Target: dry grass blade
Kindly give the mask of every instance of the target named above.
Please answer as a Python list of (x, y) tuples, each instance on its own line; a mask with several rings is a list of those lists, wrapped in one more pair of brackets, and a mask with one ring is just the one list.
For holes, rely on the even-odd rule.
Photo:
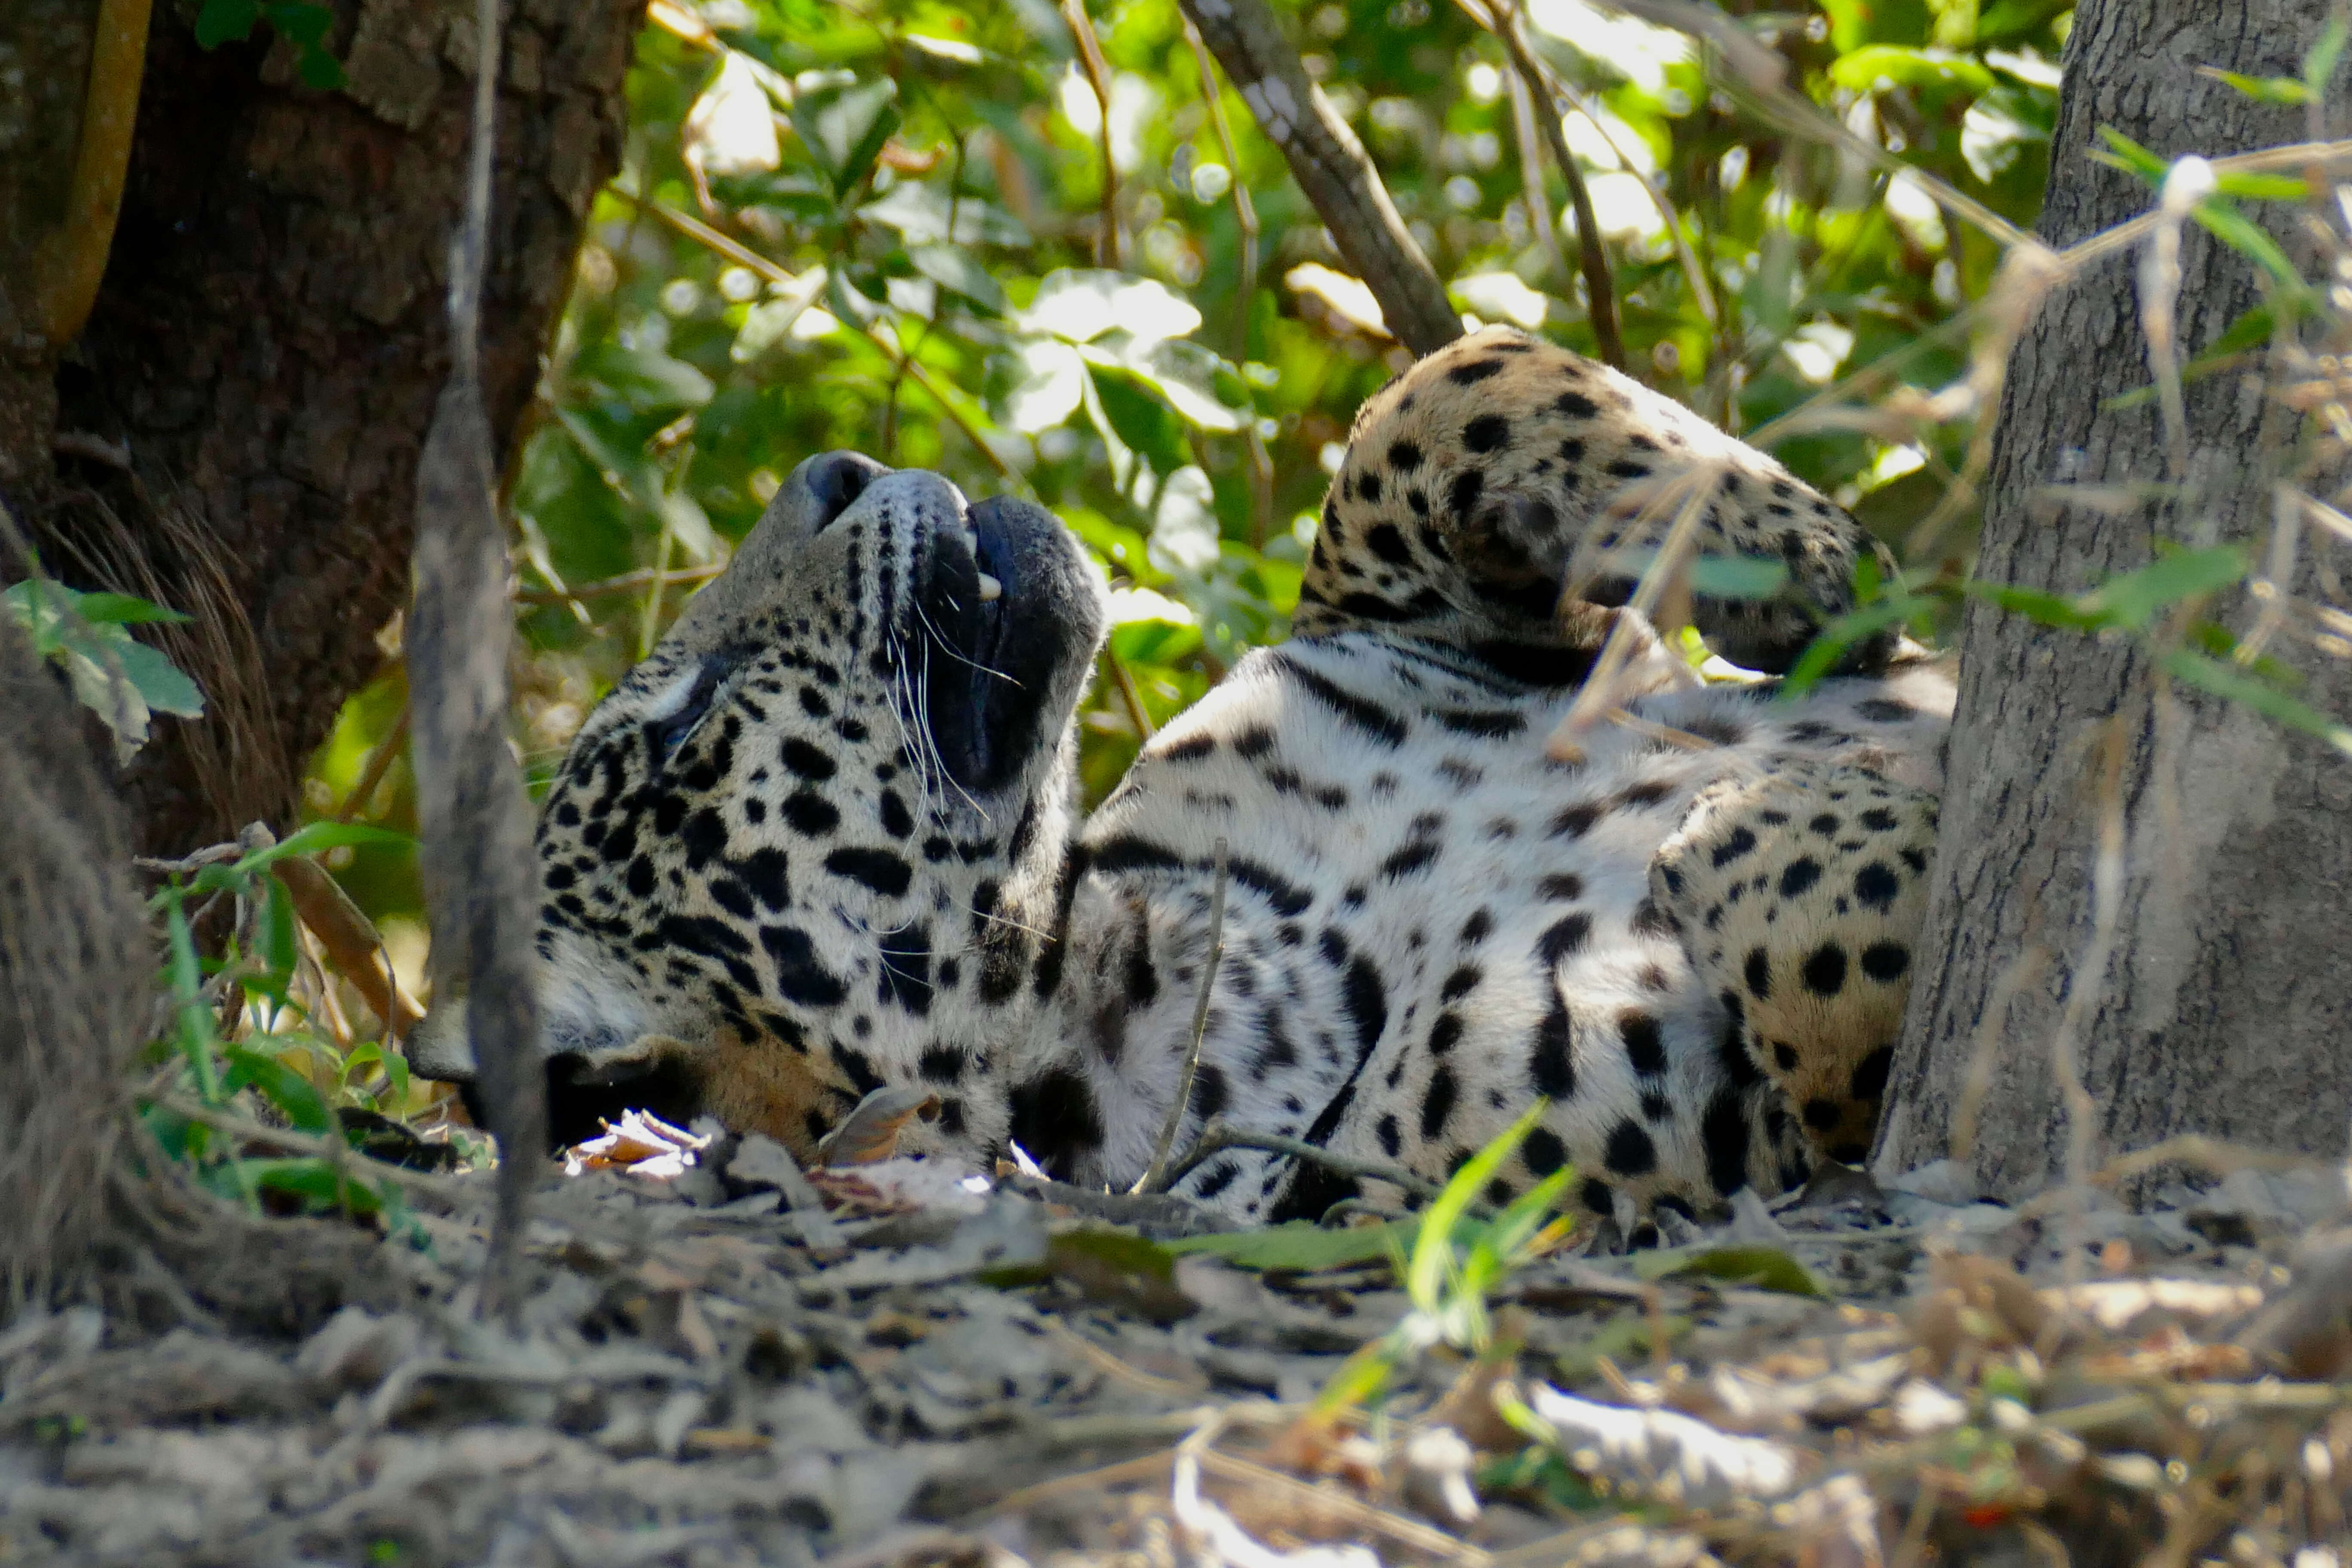
[(1187, 1051), (1181, 1067), (1175, 1092), (1149, 1167), (1130, 1191), (1138, 1194), (1164, 1191), (1167, 1169), (1175, 1140), (1189, 1111), (1206, 1029), (1208, 1010), (1223, 950), (1223, 931), (1229, 872), (1229, 841), (1221, 835), (1214, 843), (1214, 873), (1208, 934), (1208, 950), (1197, 992)]
[(517, 1314), (522, 1299), (522, 1237), (530, 1192), (543, 1164), (545, 1113), (530, 942), (537, 882), (529, 806), (507, 740), (509, 643), (512, 626), (507, 543), (494, 500), (497, 470), (481, 392), (478, 340), (481, 282), (486, 265), (500, 35), (499, 0), (479, 0), (471, 153), (463, 220), (452, 253), (449, 294), (452, 363), (420, 461), (417, 483), (416, 589), (407, 642), (422, 855), (441, 966), (469, 976), (467, 1024), (491, 1126), (501, 1148), (494, 1231), (481, 1300), (485, 1313)]
[[(1617, 678), (1644, 636), (1650, 616), (1685, 569), (1698, 526), (1715, 495), (1723, 472), (1720, 465), (1699, 461), (1653, 488), (1624, 535), (1634, 541), (1665, 507), (1680, 500), (1674, 520), (1638, 583), (1625, 614), (1615, 616), (1590, 676), (1547, 743), (1548, 755), (1565, 761), (1581, 760), (1578, 736), (1618, 706)], [(1573, 563), (1562, 598), (1575, 598), (1589, 569)]]

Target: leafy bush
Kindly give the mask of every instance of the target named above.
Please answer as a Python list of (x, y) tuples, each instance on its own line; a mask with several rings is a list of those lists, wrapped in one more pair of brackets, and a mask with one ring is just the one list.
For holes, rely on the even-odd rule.
[[(629, 79), (631, 124), (623, 170), (599, 199), (511, 489), (529, 662), (518, 719), (535, 782), (544, 782), (586, 709), (719, 566), (796, 460), (838, 446), (944, 473), (971, 494), (1018, 491), (1050, 505), (1089, 546), (1113, 584), (1117, 627), (1082, 721), (1084, 780), (1098, 799), (1147, 732), (1200, 696), (1244, 650), (1283, 636), (1325, 483), (1357, 405), (1404, 363), (1241, 99), (1192, 45), (1173, 0), (1129, 0), (1084, 15), (1103, 62), (1099, 91), (1066, 5), (894, 0), (854, 9), (802, 0), (656, 0)], [(1526, 10), (1531, 50), (1574, 105), (1562, 128), (1591, 195), (1632, 372), (1778, 453), (1900, 545), (1967, 462), (1974, 407), (1896, 429), (1824, 395), (1857, 368), (1879, 399), (1907, 386), (1923, 405), (1968, 372), (1967, 312), (2001, 261), (1996, 241), (1940, 216), (1907, 166), (2022, 225), (2038, 206), (2064, 15), (2050, 4), (1853, 4), (1749, 20), (1799, 90), (1853, 132), (1840, 148), (1771, 129), (1709, 81), (1689, 38), (1572, 0), (1541, 0)], [(1333, 0), (1283, 12), (1311, 72), (1372, 153), (1402, 216), (1467, 315), (1524, 323), (1593, 353), (1568, 188), (1515, 120), (1520, 79), (1503, 44), (1465, 8), (1415, 0)], [(397, 733), (405, 699), (396, 664), (351, 704), (314, 767), (311, 804), (404, 830), (414, 826)], [(415, 910), (415, 871), (395, 851), (352, 846), (341, 875), (376, 915)], [(1969, 544), (1965, 517), (1915, 565), (1958, 567)]]

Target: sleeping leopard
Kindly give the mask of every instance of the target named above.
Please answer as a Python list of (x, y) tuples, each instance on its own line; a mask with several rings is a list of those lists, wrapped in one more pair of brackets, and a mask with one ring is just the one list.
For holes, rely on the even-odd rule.
[[(1766, 675), (1786, 670), (1825, 618), (1848, 608), (1864, 531), (1776, 463), (1635, 382), (1527, 333), (1489, 328), (1423, 359), (1364, 405), (1324, 507), (1289, 641), (1249, 653), (1211, 693), (1150, 740), (1118, 788), (1083, 822), (1073, 797), (1075, 715), (1106, 631), (1101, 574), (1050, 513), (1013, 498), (971, 502), (941, 477), (834, 452), (801, 463), (722, 574), (587, 719), (548, 797), (539, 832), (542, 1037), (556, 1137), (578, 1138), (625, 1104), (772, 1134), (803, 1159), (864, 1095), (888, 1085), (936, 1094), (937, 1121), (910, 1125), (901, 1150), (992, 1160), (1014, 1144), (1062, 1180), (1126, 1189), (1150, 1163), (1189, 1052), (1220, 891), (1222, 941), (1179, 1149), (1213, 1120), (1440, 1182), (1540, 1100), (1543, 1116), (1486, 1195), (1499, 1203), (1565, 1167), (1582, 1207), (1631, 1231), (1658, 1211), (1712, 1212), (1742, 1185), (1769, 1195), (1868, 1149), (1909, 977), (1953, 691), (1948, 671), (1889, 637), (1853, 647), (1842, 671), (1784, 702), (1769, 679), (1705, 685), (1629, 602), (1643, 566), (1670, 531), (1703, 552), (1764, 558), (1785, 568), (1767, 598), (1688, 597), (1686, 615), (1717, 652)], [(1229, 1148), (1191, 1169), (1174, 1189), (1243, 1224), (1319, 1216), (1342, 1198), (1393, 1193), (1284, 1153)], [(460, 993), (412, 1037), (412, 1060), (428, 1077), (471, 1079)], [(1547, 745), (1616, 634), (1603, 716), (1557, 757)]]

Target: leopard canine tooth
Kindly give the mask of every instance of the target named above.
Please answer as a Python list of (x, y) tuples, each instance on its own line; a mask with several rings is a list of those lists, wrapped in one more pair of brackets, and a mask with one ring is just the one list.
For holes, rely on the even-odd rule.
[(1002, 596), (1003, 587), (999, 579), (985, 573), (979, 573), (978, 577), (978, 590), (981, 602), (993, 602)]

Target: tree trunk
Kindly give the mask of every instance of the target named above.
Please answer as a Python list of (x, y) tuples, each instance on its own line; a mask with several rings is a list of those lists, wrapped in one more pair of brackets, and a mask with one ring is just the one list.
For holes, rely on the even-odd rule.
[[(2074, 1159), (2089, 1163), (2184, 1131), (2333, 1156), (2343, 1152), (2352, 1102), (2352, 975), (2340, 924), (2352, 878), (2352, 765), (2319, 741), (2158, 679), (2141, 646), (2048, 628), (1979, 603), (1965, 616), (1957, 716), (1931, 909), (1874, 1164), (1893, 1173), (1943, 1156), (1974, 1130), (1973, 1167), (1986, 1192), (2014, 1198), (2068, 1174), (2070, 1126), (2056, 1048), (2064, 1029), (2094, 1110)], [(2288, 478), (2326, 497), (2343, 476), (2296, 472), (2295, 426), (2252, 373), (2218, 374), (2189, 387), (2186, 500), (2094, 507), (2043, 487), (2145, 485), (2168, 479), (2168, 443), (2155, 402), (2111, 411), (2105, 401), (2153, 380), (2139, 321), (2135, 253), (2103, 263), (2045, 302), (2014, 356), (2000, 409), (1979, 573), (1986, 579), (2070, 594), (2152, 561), (2158, 542), (2266, 545), (2273, 480)], [(2084, 0), (2070, 37), (2042, 237), (2061, 247), (2148, 209), (2154, 199), (2141, 181), (2089, 159), (2107, 125), (2164, 155), (2220, 154), (2302, 139), (2304, 111), (2258, 105), (2196, 68), (2294, 78), (2330, 11), (2329, 0)], [(2261, 298), (2252, 265), (2190, 226), (2183, 250), (2179, 342), (2190, 358)], [(2352, 676), (2290, 632), (2268, 650), (2308, 677), (2304, 699), (2332, 714), (2352, 710)], [(2125, 829), (2109, 963), (2101, 963), (2094, 852), (2113, 808)], [(2234, 587), (2208, 606), (2210, 616), (2242, 634), (2257, 607)], [(2275, 207), (2263, 219), (2308, 267), (2300, 214)], [(2314, 594), (2310, 557), (2333, 546), (2306, 539), (2294, 590)]]
[[(289, 819), (305, 763), (346, 697), (383, 659), (374, 639), (406, 597), (417, 457), (446, 370), (445, 283), (466, 158), (473, 33), (469, 0), (341, 0), (330, 44), (349, 74), (343, 89), (319, 92), (298, 85), (289, 47), (266, 40), (200, 50), (185, 6), (156, 5), (129, 176), (106, 279), (86, 328), (64, 357), (9, 367), (36, 380), (54, 365), (54, 430), (38, 398), (7, 397), (0, 470), (56, 572), (70, 583), (137, 592), (196, 616), (195, 625), (157, 638), (205, 687), (210, 710), (201, 722), (166, 721), (123, 781), (146, 847), (173, 854), (230, 836), (245, 821)], [(622, 83), (644, 0), (520, 0), (509, 5), (490, 265), (483, 311), (483, 389), (496, 440), (506, 447), (537, 383), (541, 346), (565, 295), (574, 249), (594, 193), (615, 166), (626, 119)]]

